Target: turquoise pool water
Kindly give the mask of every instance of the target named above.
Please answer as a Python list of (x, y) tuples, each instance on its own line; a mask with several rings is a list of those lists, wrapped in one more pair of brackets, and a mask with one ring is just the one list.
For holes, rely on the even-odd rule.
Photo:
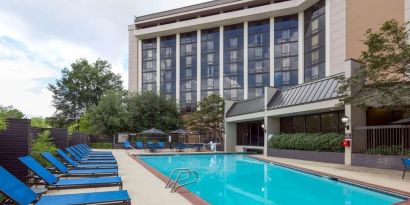
[(173, 169), (178, 168), (187, 168), (197, 171), (199, 175), (199, 182), (189, 185), (186, 188), (211, 204), (218, 205), (257, 205), (261, 204), (284, 205), (298, 205), (302, 204), (309, 205), (381, 205), (393, 204), (404, 200), (403, 199), (340, 182), (302, 172), (250, 158), (245, 155), (223, 154), (209, 154), (205, 155), (173, 155), (151, 156), (139, 156), (139, 158), (163, 174), (169, 176)]

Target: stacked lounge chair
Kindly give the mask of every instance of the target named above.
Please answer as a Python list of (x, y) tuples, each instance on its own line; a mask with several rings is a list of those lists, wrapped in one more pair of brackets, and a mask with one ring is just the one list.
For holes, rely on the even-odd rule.
[[(70, 189), (87, 188), (110, 187), (119, 187), (120, 191), (109, 191), (101, 192), (42, 196), (31, 189), (17, 179), (0, 165), (0, 192), (4, 193), (8, 198), (19, 204), (102, 204), (110, 203), (121, 204), (130, 204), (131, 200), (128, 195), (127, 191), (122, 191), (122, 182), (121, 177), (118, 177), (118, 171), (115, 159), (111, 152), (95, 152), (84, 145), (78, 145), (68, 148), (71, 152), (76, 154), (79, 159), (78, 161), (70, 151), (71, 157), (62, 150), (58, 150), (59, 157), (66, 161), (66, 164), (62, 163), (57, 157), (48, 152), (41, 153), (42, 157), (53, 165), (47, 168), (41, 165), (37, 160), (30, 156), (20, 157), (19, 160), (31, 170), (35, 185), (45, 185), (46, 190), (57, 189)], [(94, 163), (81, 163), (84, 161), (114, 161), (111, 163)], [(66, 177), (64, 180), (62, 177)]]

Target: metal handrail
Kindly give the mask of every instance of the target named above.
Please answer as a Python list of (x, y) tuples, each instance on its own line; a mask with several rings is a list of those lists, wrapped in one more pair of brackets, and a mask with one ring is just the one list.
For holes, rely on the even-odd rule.
[[(176, 192), (178, 188), (197, 182), (199, 177), (197, 172), (190, 170), (186, 168), (175, 168), (171, 173), (165, 186), (165, 188), (171, 188), (171, 192)], [(192, 174), (193, 172), (195, 176), (196, 177), (192, 180), (188, 181), (184, 183), (179, 183), (182, 182), (183, 182), (191, 178)], [(172, 181), (172, 177), (177, 173), (178, 173), (176, 179)], [(187, 176), (182, 178), (180, 177), (185, 174), (187, 174)]]

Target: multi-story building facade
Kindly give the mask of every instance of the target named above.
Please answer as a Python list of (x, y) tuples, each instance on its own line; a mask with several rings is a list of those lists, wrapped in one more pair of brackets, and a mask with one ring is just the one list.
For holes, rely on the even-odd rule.
[[(364, 47), (362, 40), (367, 29), (376, 28), (385, 21), (393, 18), (401, 22), (409, 20), (410, 12), (409, 0), (216, 0), (205, 3), (143, 16), (135, 17), (135, 23), (129, 26), (129, 91), (153, 91), (178, 101), (182, 112), (194, 110), (196, 103), (206, 96), (215, 93), (234, 103), (228, 103), (226, 125), (227, 136), (225, 147), (228, 151), (237, 150), (247, 146), (253, 148), (263, 147), (266, 152), (266, 141), (269, 134), (279, 133), (289, 128), (292, 132), (307, 131), (321, 131), (344, 132), (340, 127), (340, 115), (347, 115), (352, 122), (363, 123), (363, 112), (357, 112), (357, 117), (352, 115), (352, 108), (337, 107), (336, 81), (333, 76), (342, 75), (350, 76), (357, 63), (347, 59), (358, 59)], [(265, 134), (259, 128), (263, 122), (267, 128)], [(237, 134), (242, 129), (249, 133), (241, 137)], [(278, 95), (288, 98), (279, 100)], [(303, 121), (302, 129), (298, 123)], [(320, 123), (310, 125), (311, 121)], [(336, 123), (326, 124), (330, 120)]]

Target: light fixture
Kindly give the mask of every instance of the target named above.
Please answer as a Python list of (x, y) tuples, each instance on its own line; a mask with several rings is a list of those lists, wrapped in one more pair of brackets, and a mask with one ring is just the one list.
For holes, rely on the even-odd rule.
[(341, 119), (342, 123), (344, 124), (346, 129), (349, 130), (349, 125), (346, 123), (350, 120), (349, 119), (345, 114)]
[(265, 126), (262, 122), (261, 127), (263, 129), (265, 129)]

